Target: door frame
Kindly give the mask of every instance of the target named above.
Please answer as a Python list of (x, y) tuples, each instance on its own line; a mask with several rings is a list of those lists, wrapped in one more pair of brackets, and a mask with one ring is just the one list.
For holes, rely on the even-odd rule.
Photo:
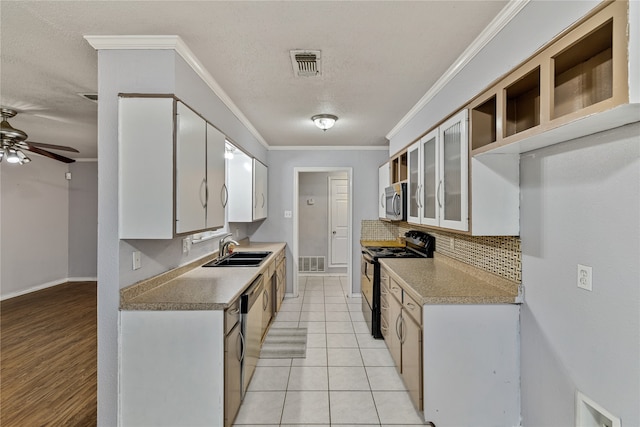
[(323, 172), (327, 173), (336, 172), (347, 172), (348, 197), (347, 206), (348, 204), (347, 237), (349, 243), (347, 249), (347, 280), (349, 292), (349, 296), (353, 295), (352, 267), (353, 227), (353, 167), (294, 167), (293, 206), (293, 213), (292, 217), (293, 223), (293, 243), (292, 247), (293, 263), (293, 289), (292, 296), (297, 297), (299, 294), (299, 276), (298, 271), (299, 265), (299, 210), (298, 206), (299, 194), (299, 177), (300, 173), (315, 172)]

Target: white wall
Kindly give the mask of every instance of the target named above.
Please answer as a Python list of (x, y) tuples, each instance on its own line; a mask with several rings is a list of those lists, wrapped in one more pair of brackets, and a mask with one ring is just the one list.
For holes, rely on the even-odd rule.
[[(284, 218), (283, 210), (293, 210), (294, 200), (293, 188), (295, 167), (353, 167), (352, 183), (353, 193), (352, 203), (353, 207), (352, 248), (352, 277), (354, 292), (360, 292), (359, 260), (360, 256), (360, 222), (364, 219), (378, 219), (377, 198), (378, 166), (388, 159), (387, 150), (273, 150), (268, 152), (269, 166), (269, 205), (268, 218), (258, 226), (251, 236), (252, 241), (283, 241), (287, 243), (288, 260), (292, 260), (293, 234), (293, 222), (291, 218)], [(287, 262), (287, 292), (292, 292), (293, 262)]]
[(5, 299), (46, 287), (65, 282), (68, 276), (68, 225), (69, 221), (68, 198), (68, 181), (64, 178), (68, 169), (67, 165), (35, 154), (30, 156), (33, 162), (25, 165), (15, 165), (4, 162), (0, 163), (1, 183), (1, 255), (1, 298)]
[[(521, 224), (523, 283), (526, 295), (521, 318), (522, 363), (522, 406), (525, 426), (574, 426), (574, 393), (579, 390), (622, 419), (622, 426), (640, 426), (640, 123), (586, 137), (523, 155), (521, 159)], [(578, 263), (593, 267), (593, 293), (576, 287)]]
[(78, 162), (68, 165), (73, 178), (69, 182), (68, 220), (69, 226), (68, 243), (69, 247), (68, 264), (68, 277), (73, 280), (94, 280), (97, 276), (97, 237), (98, 215), (98, 166), (96, 161)]

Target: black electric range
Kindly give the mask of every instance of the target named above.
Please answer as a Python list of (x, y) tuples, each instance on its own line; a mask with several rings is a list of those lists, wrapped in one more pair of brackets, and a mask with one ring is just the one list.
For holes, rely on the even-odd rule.
[(405, 232), (406, 247), (362, 246), (361, 285), (362, 297), (362, 309), (364, 317), (374, 338), (382, 338), (380, 327), (380, 269), (379, 258), (432, 258), (435, 247), (435, 238), (427, 233), (415, 230)]

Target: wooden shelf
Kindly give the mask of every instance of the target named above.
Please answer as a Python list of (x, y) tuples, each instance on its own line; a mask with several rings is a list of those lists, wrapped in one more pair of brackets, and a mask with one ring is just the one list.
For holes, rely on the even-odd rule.
[(405, 150), (394, 157), (390, 160), (391, 164), (391, 183), (393, 184), (407, 180), (408, 166), (408, 162), (407, 151)]
[(553, 94), (554, 100), (552, 118), (557, 118), (613, 97), (613, 69), (612, 65), (613, 27), (612, 19), (552, 58), (554, 83)]
[(540, 125), (540, 68), (538, 67), (504, 89), (504, 93), (506, 109), (506, 113), (504, 130), (505, 132), (504, 136), (507, 137), (534, 127)]
[(496, 95), (493, 95), (487, 100), (476, 107), (471, 109), (471, 141), (473, 142), (472, 149), (476, 149), (492, 143), (496, 141), (497, 106), (496, 105)]

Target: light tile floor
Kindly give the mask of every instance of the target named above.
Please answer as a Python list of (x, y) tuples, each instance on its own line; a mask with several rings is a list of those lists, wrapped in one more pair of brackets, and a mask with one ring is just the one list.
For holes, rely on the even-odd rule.
[(272, 327), (306, 327), (308, 331), (306, 358), (282, 359), (260, 359), (234, 425), (239, 427), (278, 426), (296, 427), (353, 426), (361, 427), (378, 426), (399, 426), (424, 425), (420, 415), (414, 408), (384, 342), (373, 338), (369, 333), (361, 311), (361, 299), (347, 297), (346, 280), (327, 275), (301, 278), (299, 297), (285, 299)]

